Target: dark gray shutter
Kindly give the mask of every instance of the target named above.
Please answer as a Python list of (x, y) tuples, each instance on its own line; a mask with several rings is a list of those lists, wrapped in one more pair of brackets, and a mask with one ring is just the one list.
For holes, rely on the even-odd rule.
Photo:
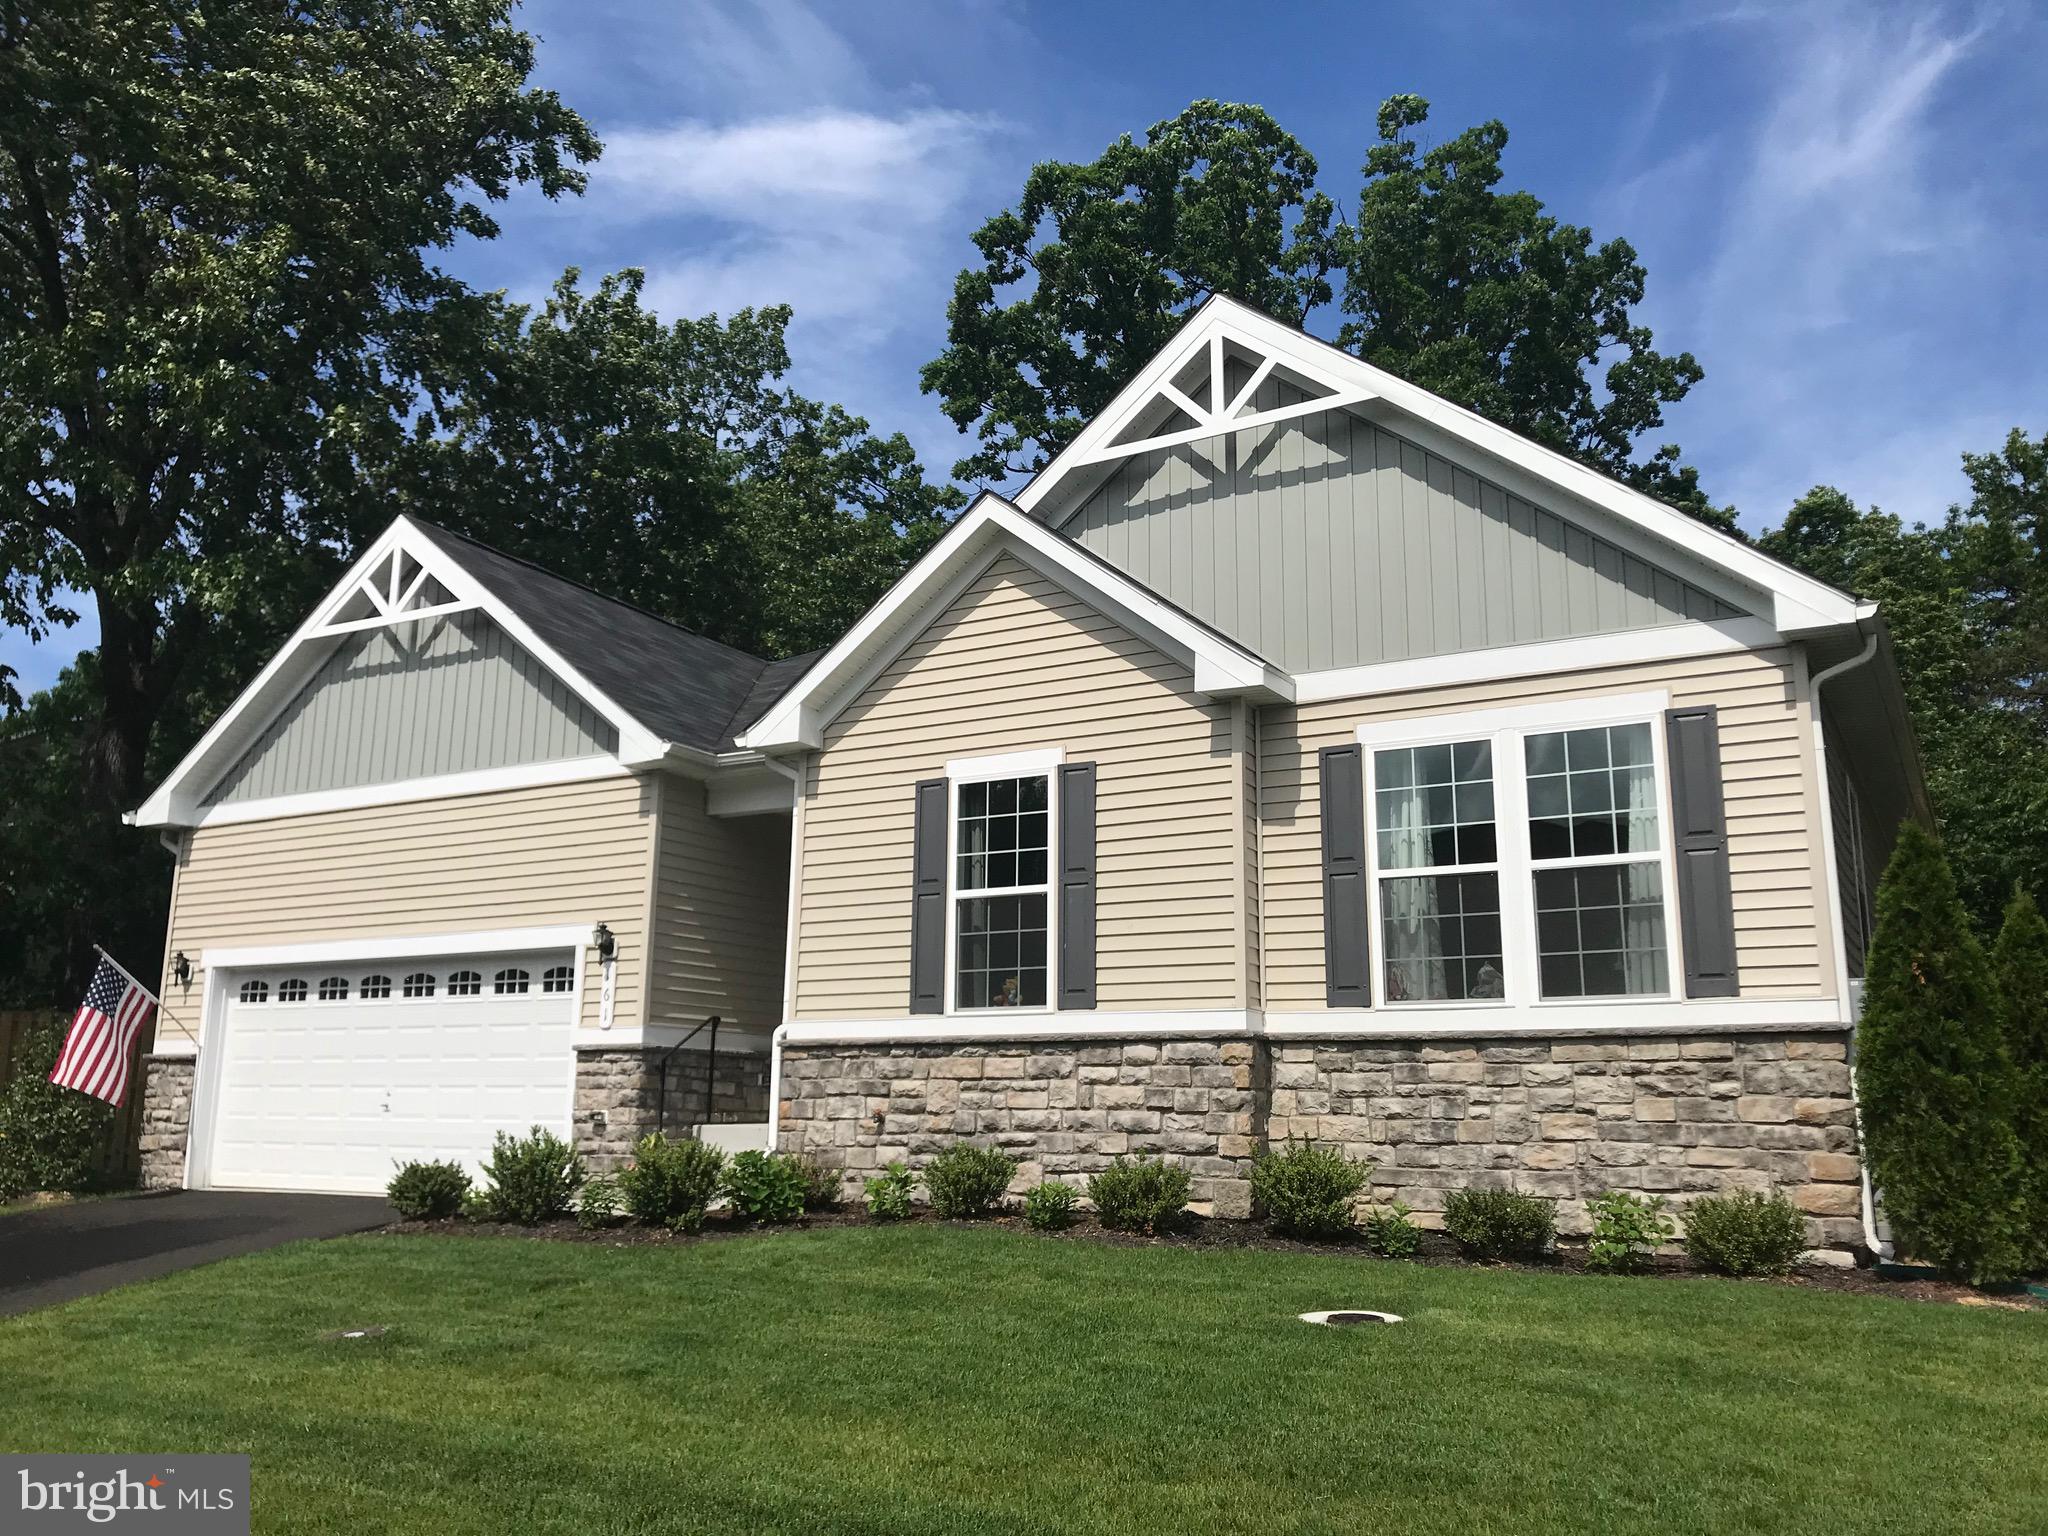
[(1091, 763), (1065, 764), (1057, 770), (1059, 831), (1058, 906), (1059, 977), (1058, 1007), (1062, 1009), (1093, 1009), (1096, 1005), (1096, 880), (1095, 765)]
[(1732, 997), (1738, 992), (1730, 874), (1716, 707), (1705, 705), (1668, 710), (1666, 718), (1674, 823), (1673, 848), (1676, 856), (1685, 987), (1687, 997)]
[(949, 804), (947, 779), (919, 781), (915, 789), (915, 805), (910, 1012), (940, 1014), (944, 1009), (946, 865)]
[(1322, 748), (1320, 758), (1326, 981), (1327, 1004), (1332, 1008), (1370, 1006), (1367, 921), (1364, 801), (1361, 745)]

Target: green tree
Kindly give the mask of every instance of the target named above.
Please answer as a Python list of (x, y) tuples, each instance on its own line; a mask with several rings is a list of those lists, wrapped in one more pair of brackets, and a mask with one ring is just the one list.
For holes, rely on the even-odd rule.
[(876, 436), (865, 421), (776, 386), (788, 366), (787, 306), (667, 324), (640, 304), (641, 273), (611, 275), (584, 293), (572, 268), (538, 310), (486, 300), (470, 363), (377, 459), (388, 468), (369, 479), (353, 532), (359, 540), (408, 509), (732, 644), (775, 656), (810, 649), (833, 640), (939, 535), (960, 494), (927, 482), (905, 438)]
[(1356, 220), (1339, 238), (1344, 275), (1342, 344), (1373, 363), (1724, 529), (1734, 529), (1734, 509), (1714, 507), (1673, 443), (1639, 457), (1638, 441), (1664, 425), (1664, 407), (1679, 402), (1704, 375), (1693, 355), (1658, 353), (1651, 330), (1631, 314), (1644, 297), (1646, 273), (1632, 245), (1617, 237), (1595, 246), (1589, 229), (1558, 222), (1529, 191), (1499, 191), (1508, 132), (1500, 121), (1487, 121), (1423, 151), (1411, 132), (1428, 120), (1428, 102), (1416, 95), (1396, 95), (1379, 108), (1377, 141), (1367, 154)]
[(146, 0), (133, 4), (53, 0), (0, 12), (0, 482), (8, 491), (0, 515), (0, 619), (37, 633), (65, 620), (60, 590), (84, 592), (96, 609), (101, 636), (86, 760), (93, 802), (110, 809), (139, 799), (156, 723), (252, 589), (291, 582), (306, 550), (340, 538), (326, 513), (335, 486), (353, 480), (360, 430), (405, 408), (440, 343), (446, 302), (462, 290), (429, 257), (459, 237), (491, 239), (498, 231), (486, 205), (525, 183), (551, 196), (578, 190), (596, 138), (552, 93), (528, 88), (534, 44), (509, 23), (507, 0)]
[(1951, 508), (1941, 538), (1965, 588), (1975, 656), (1973, 675), (1977, 694), (1988, 705), (2013, 712), (2025, 722), (2032, 736), (2048, 749), (2048, 432), (2034, 440), (2015, 427), (1997, 452), (1963, 454), (1963, 466), (1973, 492), (1969, 503)]
[(1903, 1251), (1978, 1285), (2011, 1280), (2024, 1263), (2024, 1221), (2018, 1146), (2012, 1130), (2012, 1086), (1990, 965), (1969, 923), (1939, 844), (1924, 826), (1906, 823), (1878, 890), (1876, 929), (1868, 952), (1865, 1002), (1858, 1043), (1859, 1082), (1868, 1160), (1886, 1215)]
[(2004, 1047), (2014, 1072), (2015, 1094), (2014, 1124), (2023, 1170), (2031, 1270), (2048, 1269), (2048, 925), (2032, 895), (2023, 888), (2013, 893), (1991, 954), (2000, 1000)]
[[(1823, 485), (1797, 501), (1781, 527), (1762, 536), (1761, 547), (1818, 578), (1879, 603), (1890, 631), (1930, 792), (1942, 827), (1943, 843), (1967, 907), (1980, 925), (1993, 924), (2015, 882), (2039, 879), (2040, 850), (2048, 847), (2048, 735), (2040, 714), (2025, 708), (2024, 628), (2003, 618), (2027, 612), (2029, 584), (2040, 589), (2043, 566), (2012, 561), (2012, 578), (1988, 579), (1982, 574), (1992, 555), (2012, 548), (2006, 537), (1979, 538), (1990, 517), (1959, 506), (1941, 529), (1906, 528), (1899, 518), (1875, 509), (1861, 510), (1841, 491)], [(1975, 505), (1997, 504), (1981, 492)]]
[(973, 236), (984, 262), (959, 273), (948, 309), (948, 345), (920, 374), (961, 432), (974, 431), (979, 446), (953, 468), (961, 479), (987, 483), (1038, 470), (1151, 359), (1189, 312), (1215, 293), (1225, 293), (1297, 324), (1331, 298), (1334, 206), (1314, 185), (1318, 166), (1307, 150), (1258, 106), (1202, 100), (1148, 130), (1142, 145), (1125, 134), (1090, 164), (1044, 162), (1032, 168), (1016, 206), (989, 219)]

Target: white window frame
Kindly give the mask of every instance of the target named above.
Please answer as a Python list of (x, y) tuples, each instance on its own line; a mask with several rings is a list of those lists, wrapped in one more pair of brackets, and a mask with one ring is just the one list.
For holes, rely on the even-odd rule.
[[(1684, 1000), (1670, 781), (1663, 717), (1670, 704), (1668, 692), (1654, 691), (1360, 724), (1355, 732), (1362, 748), (1368, 887), (1368, 955), (1374, 1009), (1394, 1013), (1442, 1014), (1669, 1005)], [(1666, 988), (1663, 992), (1548, 998), (1542, 997), (1533, 877), (1540, 870), (1650, 861), (1640, 854), (1533, 861), (1529, 844), (1525, 739), (1530, 735), (1627, 724), (1648, 724), (1660, 822), (1657, 853), (1665, 916)], [(1461, 874), (1492, 872), (1499, 882), (1504, 994), (1502, 999), (1387, 999), (1381, 908), (1381, 879), (1428, 873)], [(1378, 847), (1376, 752), (1483, 739), (1492, 744), (1497, 855), (1491, 864), (1418, 871), (1381, 868)]]
[[(1056, 1012), (1059, 993), (1057, 912), (1055, 871), (1059, 845), (1058, 770), (1065, 760), (1063, 748), (1053, 748), (950, 760), (945, 764), (947, 777), (946, 896), (944, 1015), (977, 1019), (1046, 1015)], [(1046, 904), (1046, 1001), (1041, 1005), (1021, 1005), (1015, 1008), (962, 1008), (958, 1001), (958, 909), (962, 900), (1043, 893)], [(1044, 777), (1047, 784), (1047, 881), (1041, 884), (961, 892), (957, 887), (958, 859), (959, 797), (962, 786), (1028, 777)]]

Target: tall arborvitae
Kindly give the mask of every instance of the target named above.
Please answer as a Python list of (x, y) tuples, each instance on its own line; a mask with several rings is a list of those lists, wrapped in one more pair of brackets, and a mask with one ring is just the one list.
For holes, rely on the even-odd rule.
[(1858, 1072), (1869, 1164), (1901, 1253), (1978, 1284), (2008, 1282), (2024, 1268), (2024, 1222), (2019, 1153), (2011, 1124), (2011, 1082), (1989, 961), (1970, 927), (1951, 872), (1933, 835), (1915, 822), (1904, 826), (1878, 892), (1876, 928), (1868, 952), (1865, 1003), (1858, 1044)]
[(2014, 892), (1991, 956), (2000, 997), (2003, 1042), (2014, 1073), (2013, 1123), (2021, 1154), (2031, 1271), (2048, 1271), (2048, 924), (2032, 896), (2022, 888)]

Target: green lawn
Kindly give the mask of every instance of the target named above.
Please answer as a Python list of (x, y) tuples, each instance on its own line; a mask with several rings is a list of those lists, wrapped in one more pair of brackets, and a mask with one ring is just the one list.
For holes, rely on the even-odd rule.
[[(672, 1248), (610, 1248), (483, 1238), (354, 1238), (233, 1261), (0, 1324), (0, 1449), (248, 1451), (253, 1454), (258, 1531), (872, 1533), (1252, 1531), (1443, 1532), (2038, 1532), (2048, 1528), (2048, 1316), (1816, 1294), (1768, 1284), (1610, 1279), (1407, 1266), (1333, 1255), (1130, 1248), (925, 1225), (795, 1233)], [(1411, 1319), (1397, 1328), (1312, 1329), (1292, 1314), (1336, 1304), (1387, 1307)], [(391, 1324), (379, 1341), (326, 1342), (327, 1329)]]

